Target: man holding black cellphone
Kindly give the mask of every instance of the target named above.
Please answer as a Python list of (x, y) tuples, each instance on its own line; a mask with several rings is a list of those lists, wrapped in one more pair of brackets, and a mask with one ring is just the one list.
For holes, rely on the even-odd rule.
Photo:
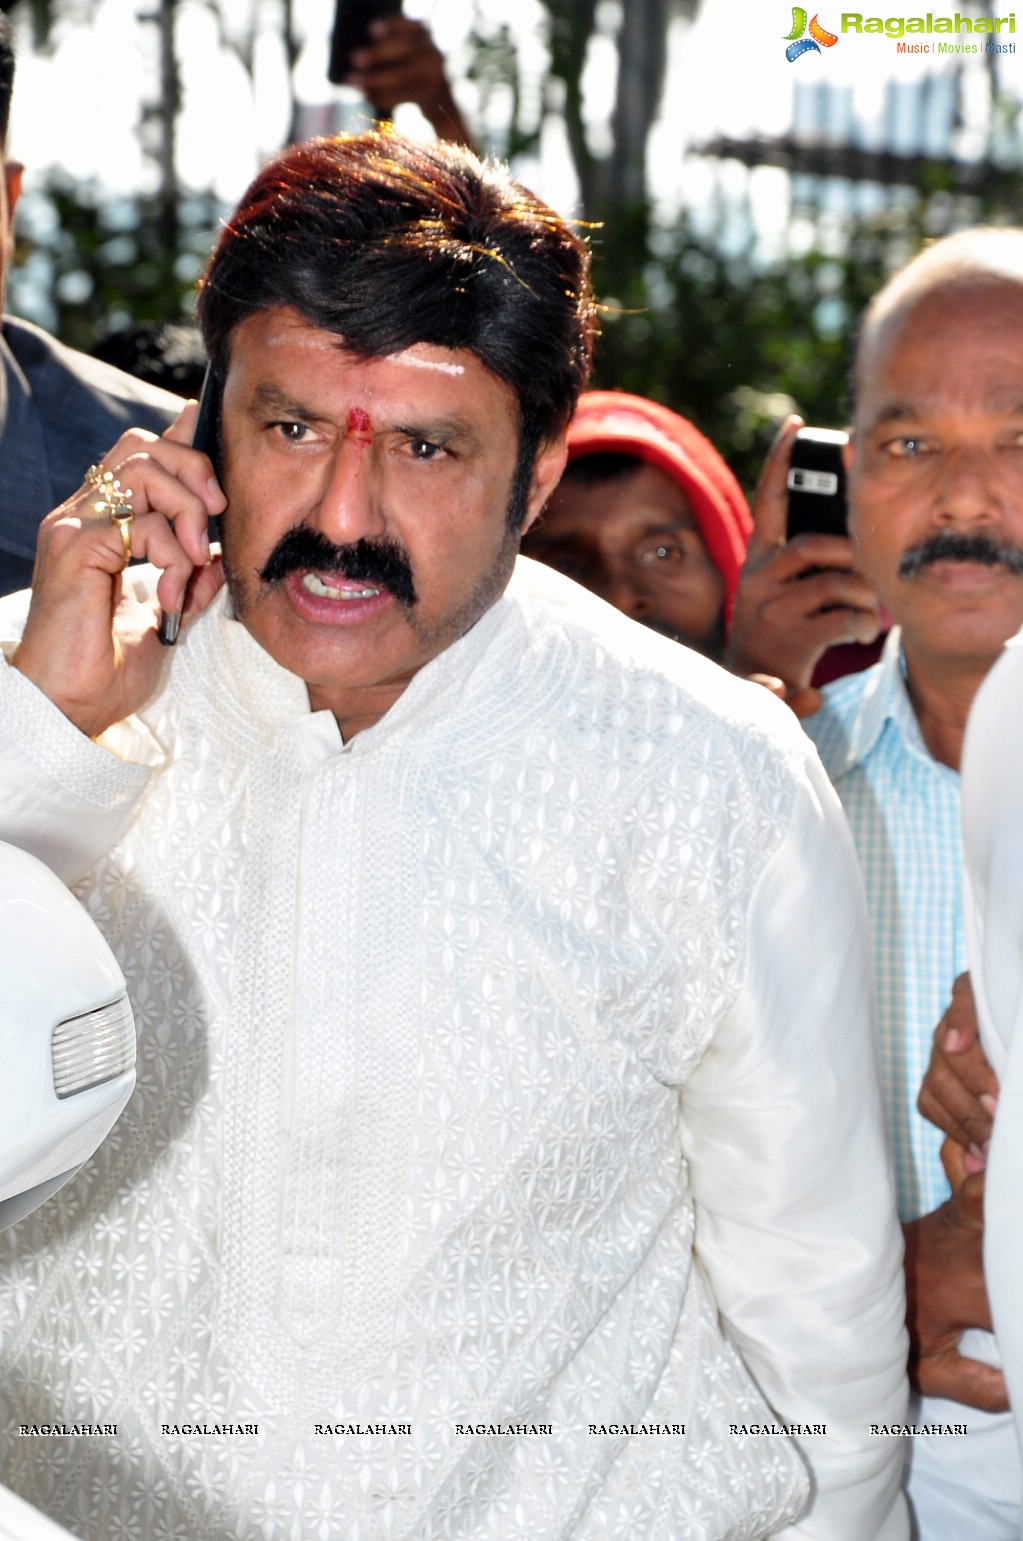
[[(822, 559), (845, 570), (813, 579), (843, 608), (820, 620), (855, 632), (877, 622), (864, 597), (875, 594), (896, 623), (877, 666), (825, 688), (818, 712), (803, 719), (848, 814), (865, 880), (874, 936), (883, 1075), (906, 1243), (912, 1378), (920, 1394), (913, 1420), (923, 1428), (968, 1426), (969, 1434), (912, 1439), (908, 1488), (922, 1541), (1019, 1541), (1020, 1465), (984, 1289), (979, 1218), (983, 1179), (977, 1175), (951, 1195), (939, 1155), (941, 1135), (916, 1110), (934, 1031), (965, 958), (958, 770), (967, 715), (974, 696), (1005, 643), (1023, 624), (1023, 231), (968, 231), (935, 244), (896, 275), (874, 300), (863, 319), (855, 362), (853, 427), (848, 459), (851, 542), (804, 536), (793, 551), (762, 549), (758, 585), (791, 613), (802, 582), (791, 577), (812, 538)], [(768, 473), (780, 501), (788, 426)], [(813, 650), (793, 635), (791, 658)]]
[[(904, 1300), (872, 1042), (862, 900), (837, 800), (793, 719), (778, 703), (516, 553), (564, 466), (567, 424), (587, 373), (595, 320), (585, 249), (566, 223), (495, 167), (452, 147), (368, 134), (294, 147), (265, 169), (225, 227), (199, 299), (207, 351), (222, 380), (221, 478), (191, 442), (194, 407), (163, 438), (126, 434), (75, 498), (45, 523), (29, 615), (0, 668), (0, 831), (73, 879), (124, 966), (139, 1028), (138, 1092), (96, 1161), (43, 1212), (10, 1233), (0, 1274), (0, 1453), (7, 1482), (92, 1541), (400, 1536), (423, 1541), (653, 1541), (654, 1536), (903, 1541)], [(156, 563), (159, 608), (187, 613), (175, 648), (161, 648), (127, 551)], [(809, 975), (788, 939), (825, 915), (839, 939)], [(61, 1425), (73, 1415), (116, 1436), (18, 1436), (18, 1426)], [(208, 515), (223, 515), (223, 568), (209, 559)]]

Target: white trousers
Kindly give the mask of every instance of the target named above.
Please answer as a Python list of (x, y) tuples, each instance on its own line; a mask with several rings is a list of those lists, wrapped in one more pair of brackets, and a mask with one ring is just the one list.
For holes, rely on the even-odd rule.
[(945, 1399), (912, 1397), (908, 1420), (914, 1424), (967, 1424), (966, 1436), (916, 1436), (907, 1441), (910, 1447), (906, 1488), (912, 1510), (914, 1541), (1021, 1541), (1021, 1460), (1014, 1419), (1010, 1413), (988, 1414)]

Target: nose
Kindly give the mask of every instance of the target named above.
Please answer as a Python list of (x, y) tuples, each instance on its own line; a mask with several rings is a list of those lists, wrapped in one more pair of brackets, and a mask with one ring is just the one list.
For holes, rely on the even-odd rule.
[(318, 504), (306, 521), (337, 545), (344, 545), (363, 539), (378, 538), (384, 534), (386, 527), (373, 451), (373, 441), (370, 433), (349, 430), (340, 440), (325, 469)]
[(939, 489), (938, 515), (941, 522), (947, 524), (968, 524), (997, 521), (1001, 516), (1003, 509), (995, 458), (979, 448), (961, 446), (950, 450), (943, 458), (941, 483)]

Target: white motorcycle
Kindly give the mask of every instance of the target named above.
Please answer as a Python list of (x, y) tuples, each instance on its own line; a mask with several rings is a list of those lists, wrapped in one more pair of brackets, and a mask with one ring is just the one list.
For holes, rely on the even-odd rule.
[[(120, 968), (93, 922), (59, 879), (34, 857), (0, 842), (0, 1230), (12, 1225), (56, 1192), (92, 1154), (116, 1121), (134, 1088), (136, 1045), (134, 1021)], [(74, 1541), (70, 1533), (0, 1486), (0, 1541)]]

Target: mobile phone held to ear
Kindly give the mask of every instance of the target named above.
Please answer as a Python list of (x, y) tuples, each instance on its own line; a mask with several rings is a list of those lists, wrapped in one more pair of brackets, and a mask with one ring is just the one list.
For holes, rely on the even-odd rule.
[(794, 438), (787, 478), (787, 539), (806, 533), (847, 534), (846, 476), (843, 452), (848, 442), (848, 434), (841, 431), (805, 426)]
[[(220, 435), (221, 407), (223, 383), (220, 376), (210, 363), (207, 367), (200, 398), (191, 447), (204, 451), (211, 462), (219, 480), (221, 472)], [(158, 634), (159, 641), (166, 646), (174, 646), (180, 630), (181, 613), (161, 612)], [(208, 531), (210, 542), (219, 542), (221, 536), (219, 516), (209, 516)]]
[(402, 9), (402, 0), (336, 0), (336, 5), (328, 75), (329, 82), (342, 85), (352, 72), (351, 53), (370, 42), (370, 25), (376, 20), (400, 14)]

